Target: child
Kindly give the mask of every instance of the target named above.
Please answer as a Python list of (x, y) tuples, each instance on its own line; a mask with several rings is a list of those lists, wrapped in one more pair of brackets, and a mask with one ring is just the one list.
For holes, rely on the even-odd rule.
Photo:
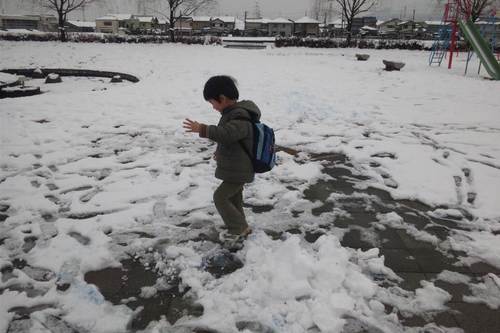
[(243, 188), (245, 183), (251, 183), (254, 179), (254, 171), (250, 155), (252, 150), (253, 138), (253, 127), (251, 122), (260, 120), (260, 109), (251, 101), (238, 101), (239, 93), (233, 78), (226, 76), (214, 76), (207, 81), (204, 87), (204, 99), (210, 103), (216, 111), (222, 113), (218, 125), (206, 125), (187, 119), (182, 123), (187, 132), (199, 133), (199, 136), (217, 142), (217, 148), (214, 156), (217, 166), (215, 173), (215, 177), (223, 181), (215, 191), (213, 198), (215, 205), (225, 224), (228, 232), (225, 241), (236, 241), (244, 238), (252, 232), (246, 221), (243, 208)]

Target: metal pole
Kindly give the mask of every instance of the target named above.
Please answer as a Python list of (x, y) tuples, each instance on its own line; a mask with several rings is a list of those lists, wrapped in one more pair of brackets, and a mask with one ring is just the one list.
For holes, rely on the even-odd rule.
[(467, 58), (465, 70), (464, 75), (466, 75), (467, 74), (469, 62), (471, 58), (470, 54), (471, 54), (470, 48), (467, 55)]
[[(457, 6), (456, 6), (452, 9), (455, 11), (451, 13), (453, 16), (451, 20), (450, 20), (452, 24), (452, 31), (450, 47), (449, 52), (449, 58), (448, 69), (452, 69), (453, 55), (454, 50), (455, 51), (456, 47), (456, 43), (458, 28), (458, 23), (457, 25), (458, 17), (458, 10)], [(456, 5), (456, 3), (452, 4)]]

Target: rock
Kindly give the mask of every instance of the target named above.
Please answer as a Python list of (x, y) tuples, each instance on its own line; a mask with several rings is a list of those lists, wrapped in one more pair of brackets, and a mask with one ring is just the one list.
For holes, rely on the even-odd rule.
[(39, 281), (44, 282), (49, 281), (55, 278), (55, 273), (48, 269), (37, 267), (26, 266), (22, 268), (22, 271), (31, 278), (36, 281)]
[(406, 63), (383, 60), (384, 65), (386, 66), (385, 69), (387, 71), (399, 71), (406, 65), (404, 64)]
[(204, 258), (203, 259), (202, 267), (207, 271), (217, 278), (218, 278), (224, 275), (229, 274), (243, 267), (243, 263), (235, 256), (228, 251), (224, 250), (211, 255)]
[(51, 73), (46, 77), (45, 83), (48, 84), (57, 83), (61, 83), (62, 81), (62, 80), (59, 74)]
[(359, 319), (351, 317), (347, 317), (349, 318), (345, 318), (346, 322), (342, 330), (342, 333), (383, 333), (383, 331), (377, 327), (368, 324), (359, 320)]
[(11, 321), (7, 329), (7, 333), (11, 333), (28, 332), (30, 331), (33, 324), (32, 320), (29, 318), (21, 318), (23, 319), (19, 319)]
[(24, 97), (36, 95), (41, 94), (41, 92), (40, 87), (30, 86), (23, 86), (19, 87), (15, 86), (17, 87), (9, 87), (0, 89), (0, 98), (7, 98)]
[(255, 333), (275, 333), (276, 331), (270, 327), (258, 322), (252, 321), (240, 321), (236, 323), (236, 326), (239, 331), (244, 331), (242, 330), (249, 331)]
[(366, 54), (356, 54), (356, 57), (358, 61), (367, 61), (369, 59), (370, 55)]
[(40, 68), (37, 68), (33, 70), (32, 75), (33, 78), (45, 78), (45, 74), (43, 72)]
[(45, 323), (45, 327), (50, 330), (50, 332), (71, 333), (78, 333), (78, 331), (66, 322), (61, 319), (60, 317), (52, 315), (48, 315), (46, 318)]
[(120, 75), (114, 75), (111, 80), (110, 82), (113, 83), (119, 83), (123, 82), (123, 81)]

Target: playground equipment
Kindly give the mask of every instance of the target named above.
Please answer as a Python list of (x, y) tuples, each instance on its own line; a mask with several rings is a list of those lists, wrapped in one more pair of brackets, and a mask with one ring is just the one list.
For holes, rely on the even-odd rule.
[(449, 0), (445, 7), (443, 16), (437, 36), (432, 46), (429, 61), (429, 65), (436, 64), (440, 66), (447, 52), (449, 52), (449, 59), (448, 68), (450, 69), (452, 65), (453, 54), (456, 50), (456, 45), (458, 29), (459, 9), (459, 5), (457, 0)]
[[(431, 49), (429, 60), (429, 66), (436, 64), (440, 66), (448, 52), (448, 70), (452, 67), (454, 53), (458, 54), (457, 43), (459, 27), (465, 38), (470, 44), (490, 76), (496, 80), (500, 80), (500, 66), (494, 55), (496, 39), (494, 25), (495, 19), (494, 15), (491, 19), (493, 22), (493, 37), (491, 41), (491, 47), (482, 36), (478, 29), (470, 19), (470, 10), (466, 11), (469, 13), (460, 12), (460, 7), (464, 8), (462, 0), (448, 0), (444, 12), (439, 31)], [(470, 51), (467, 58), (466, 73), (471, 56)]]
[(496, 80), (500, 80), (500, 64), (496, 59), (492, 51), (490, 45), (486, 41), (481, 35), (478, 29), (470, 19), (466, 22), (462, 21), (459, 22), (461, 30), (462, 30), (466, 38), (470, 43), (475, 52), (486, 70), (491, 77)]

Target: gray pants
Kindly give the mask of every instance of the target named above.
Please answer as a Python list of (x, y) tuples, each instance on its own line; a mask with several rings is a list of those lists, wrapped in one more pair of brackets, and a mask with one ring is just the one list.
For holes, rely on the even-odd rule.
[(244, 183), (231, 183), (224, 181), (216, 190), (213, 197), (215, 205), (224, 222), (228, 229), (228, 232), (232, 234), (241, 234), (248, 226), (243, 209), (243, 191)]

